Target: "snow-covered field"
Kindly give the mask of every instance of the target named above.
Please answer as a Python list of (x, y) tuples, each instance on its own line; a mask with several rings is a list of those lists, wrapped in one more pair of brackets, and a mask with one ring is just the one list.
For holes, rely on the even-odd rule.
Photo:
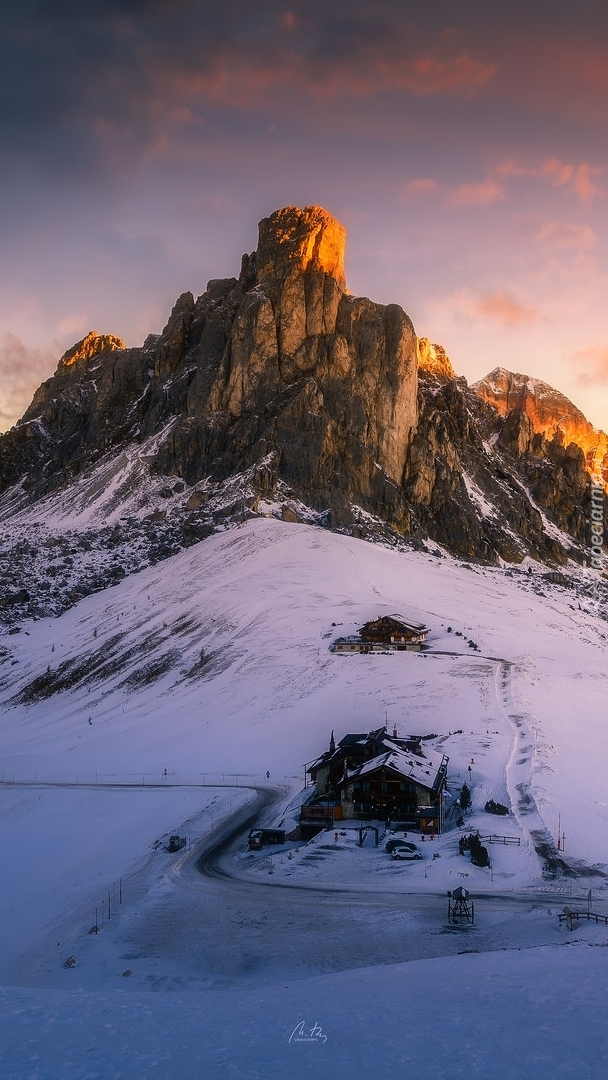
[[(260, 519), (225, 531), (78, 604), (58, 618), (24, 624), (21, 633), (3, 637), (0, 676), (0, 835), (6, 862), (1, 900), (0, 982), (6, 983), (0, 1013), (2, 1077), (163, 1077), (352, 1076), (352, 1067), (386, 1077), (406, 1068), (482, 1078), (601, 1076), (602, 1012), (607, 985), (607, 928), (584, 922), (571, 934), (555, 917), (565, 902), (580, 907), (591, 889), (593, 910), (608, 913), (606, 673), (606, 620), (581, 609), (574, 590), (549, 584), (537, 566), (531, 573), (484, 569), (420, 552), (398, 552), (314, 528)], [(332, 839), (254, 860), (237, 851), (226, 859), (231, 878), (203, 879), (191, 863), (196, 847), (265, 785), (276, 789), (278, 815), (303, 784), (304, 766), (327, 748), (330, 732), (368, 731), (385, 723), (402, 734), (435, 735), (432, 744), (450, 757), (448, 779), (454, 797), (466, 779), (474, 798), (467, 826), (520, 838), (519, 847), (491, 847), (492, 869), (478, 870), (456, 852), (456, 831), (426, 843), (424, 861), (397, 865), (380, 849)], [(397, 611), (431, 627), (429, 652), (344, 656), (329, 652), (332, 638), (355, 632), (368, 618)], [(463, 882), (478, 899), (476, 926), (449, 930), (445, 918), (445, 891)], [(562, 853), (576, 877), (551, 878), (534, 848), (556, 849), (559, 819)], [(187, 836), (191, 850), (172, 856), (162, 849), (171, 832)], [(491, 817), (482, 810), (489, 797), (512, 807), (508, 818)], [(91, 936), (96, 912), (102, 932)]]

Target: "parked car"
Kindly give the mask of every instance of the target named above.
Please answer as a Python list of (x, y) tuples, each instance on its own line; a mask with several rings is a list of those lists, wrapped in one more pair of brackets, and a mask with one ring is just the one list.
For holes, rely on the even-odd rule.
[(180, 850), (186, 846), (186, 838), (178, 835), (171, 835), (169, 840), (169, 844), (167, 850), (172, 853), (176, 852)]
[(249, 850), (260, 850), (264, 845), (273, 844), (285, 844), (285, 831), (274, 829), (258, 829), (250, 831), (248, 839), (248, 846)]
[(421, 859), (423, 854), (417, 849), (409, 845), (399, 844), (394, 847), (391, 853), (394, 859), (408, 860)]
[(388, 839), (385, 845), (385, 851), (391, 854), (395, 847), (399, 846), (408, 848), (414, 851), (418, 850), (415, 844), (397, 837), (393, 837)]

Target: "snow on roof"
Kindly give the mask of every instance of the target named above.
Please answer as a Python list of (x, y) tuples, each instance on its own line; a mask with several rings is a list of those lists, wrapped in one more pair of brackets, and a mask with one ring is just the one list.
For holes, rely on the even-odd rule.
[(381, 768), (389, 768), (406, 778), (411, 780), (427, 788), (433, 788), (445, 759), (442, 753), (435, 751), (426, 751), (421, 755), (395, 748), (378, 755), (352, 770), (347, 772), (346, 779), (350, 780), (355, 777), (362, 776)]
[(386, 619), (394, 620), (406, 628), (418, 632), (422, 632), (428, 630), (425, 624), (422, 624), (414, 622), (397, 613), (385, 614), (374, 619), (368, 622), (377, 622)]

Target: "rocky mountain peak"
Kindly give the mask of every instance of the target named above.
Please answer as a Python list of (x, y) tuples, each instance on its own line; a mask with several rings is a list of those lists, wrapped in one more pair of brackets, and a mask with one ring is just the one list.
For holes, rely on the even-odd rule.
[(346, 230), (334, 217), (320, 206), (312, 205), (302, 209), (292, 206), (281, 209), (259, 222), (259, 240), (256, 256), (257, 279), (259, 283), (285, 278), (292, 270), (302, 271), (311, 270), (322, 271), (335, 279), (342, 290), (346, 287), (344, 261)]
[(431, 343), (427, 337), (419, 337), (417, 341), (417, 354), (419, 370), (429, 375), (444, 379), (452, 379), (456, 377), (452, 364), (442, 345)]
[[(595, 464), (600, 469), (608, 452), (608, 436), (604, 432), (595, 428), (566, 396), (543, 381), (520, 373), (514, 373), (498, 366), (481, 380), (472, 386), (473, 390), (504, 417), (511, 417), (500, 436), (504, 444), (512, 444), (518, 453), (528, 453), (534, 450), (534, 438), (539, 435), (548, 442), (554, 442), (565, 447), (574, 444), (582, 449), (589, 467)], [(538, 450), (543, 451), (537, 438)]]
[(125, 349), (125, 342), (119, 337), (107, 334), (99, 334), (93, 330), (73, 346), (61, 357), (60, 366), (68, 367), (81, 361), (86, 361), (99, 354), (107, 352)]
[[(181, 293), (162, 332), (149, 335), (141, 348), (125, 349), (119, 338), (91, 333), (66, 353), (54, 376), (41, 385), (20, 423), (0, 438), (0, 518), (31, 511), (54, 519), (61, 504), (99, 523), (114, 515), (113, 545), (119, 545), (125, 565), (156, 560), (205, 537), (222, 523), (261, 513), (314, 522), (363, 537), (425, 545), (429, 539), (469, 559), (521, 561), (527, 554), (554, 564), (583, 556), (589, 541), (589, 465), (581, 446), (604, 446), (606, 441), (564, 397), (536, 380), (497, 369), (473, 389), (456, 376), (443, 347), (417, 335), (403, 308), (349, 295), (344, 288), (344, 228), (326, 209), (285, 207), (260, 222), (257, 252), (243, 257), (239, 276), (210, 280), (204, 294)], [(564, 444), (574, 430), (579, 443)]]

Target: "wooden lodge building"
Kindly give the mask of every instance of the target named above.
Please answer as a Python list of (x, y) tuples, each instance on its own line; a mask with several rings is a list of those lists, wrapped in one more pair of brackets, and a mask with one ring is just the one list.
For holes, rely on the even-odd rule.
[(356, 635), (336, 639), (331, 647), (333, 652), (362, 652), (383, 651), (387, 649), (404, 650), (419, 650), (426, 641), (429, 631), (423, 624), (413, 623), (396, 614), (379, 617), (367, 623), (359, 629)]
[(398, 738), (395, 730), (391, 737), (383, 727), (365, 734), (348, 734), (336, 745), (332, 732), (329, 749), (308, 768), (315, 794), (301, 807), (300, 834), (304, 840), (323, 827), (331, 827), (336, 821), (351, 819), (401, 822), (409, 828), (426, 833), (442, 831), (442, 802), (447, 773), (448, 758), (440, 752), (423, 746), (421, 737)]

